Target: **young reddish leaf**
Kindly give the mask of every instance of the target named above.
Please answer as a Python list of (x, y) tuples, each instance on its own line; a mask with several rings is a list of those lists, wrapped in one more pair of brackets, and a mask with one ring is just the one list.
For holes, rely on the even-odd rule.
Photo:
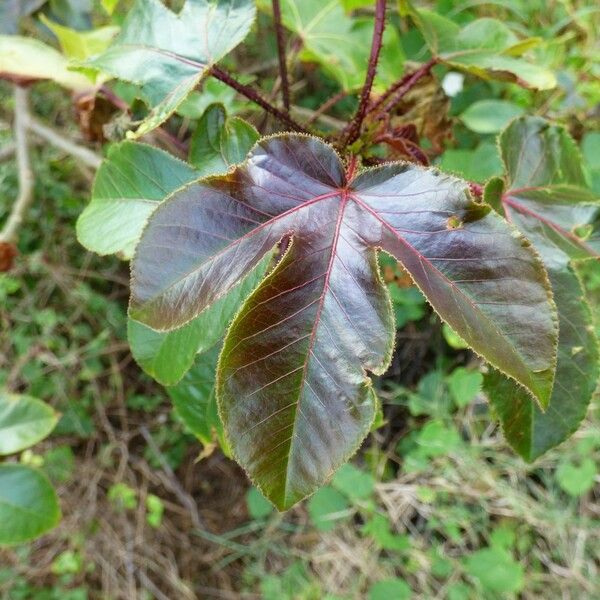
[(140, 241), (132, 266), (131, 316), (157, 329), (177, 328), (192, 319), (225, 294), (272, 248), (279, 244), (286, 249), (279, 263), (247, 300), (229, 328), (219, 364), (218, 393), (221, 415), (234, 454), (265, 494), (281, 509), (288, 508), (320, 486), (356, 449), (368, 431), (375, 412), (375, 398), (367, 372), (384, 373), (392, 351), (394, 329), (390, 300), (379, 275), (376, 253), (380, 248), (400, 260), (440, 315), (478, 352), (524, 386), (544, 405), (551, 392), (555, 366), (556, 318), (544, 269), (525, 241), (488, 207), (471, 199), (466, 182), (411, 164), (392, 164), (347, 177), (335, 150), (319, 140), (305, 136), (284, 134), (260, 141), (243, 165), (226, 175), (207, 178), (178, 191), (153, 214)]
[(577, 147), (566, 131), (539, 118), (524, 117), (513, 121), (500, 137), (500, 146), (507, 173), (505, 187), (496, 182), (486, 187), (486, 197), (526, 234), (540, 254), (549, 274), (559, 315), (559, 343), (555, 386), (547, 408), (543, 413), (519, 387), (495, 371), (487, 377), (485, 387), (491, 402), (501, 421), (507, 441), (525, 459), (531, 461), (563, 441), (576, 430), (585, 415), (598, 381), (598, 345), (594, 331), (591, 312), (585, 302), (582, 286), (570, 263), (575, 259), (598, 258), (600, 254), (600, 235), (598, 231), (599, 204), (587, 188)]

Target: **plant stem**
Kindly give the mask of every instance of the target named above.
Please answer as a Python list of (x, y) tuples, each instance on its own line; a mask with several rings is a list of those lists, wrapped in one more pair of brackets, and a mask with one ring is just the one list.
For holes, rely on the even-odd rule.
[(317, 120), (332, 107), (347, 96), (348, 92), (346, 90), (342, 90), (331, 97), (325, 102), (315, 111), (307, 122), (307, 124), (312, 124)]
[(228, 73), (217, 66), (213, 66), (210, 71), (211, 75), (218, 79), (268, 112), (292, 129), (300, 132), (307, 133), (306, 129), (289, 115), (279, 109), (271, 104), (254, 89), (237, 81)]
[(18, 173), (18, 195), (4, 226), (0, 234), (0, 242), (11, 242), (15, 240), (18, 229), (24, 218), (25, 214), (33, 199), (33, 175), (30, 162), (27, 134), (28, 114), (28, 94), (27, 90), (16, 85), (14, 89), (15, 110), (14, 115), (14, 132)]
[[(437, 62), (435, 58), (431, 59), (416, 70), (405, 75), (395, 83), (375, 102), (368, 107), (367, 114), (374, 112), (387, 112), (392, 109), (409, 90), (423, 77), (429, 73), (431, 69)], [(380, 111), (380, 108), (391, 96), (392, 98)]]
[(83, 146), (77, 144), (68, 139), (61, 134), (41, 123), (28, 114), (26, 118), (26, 125), (30, 131), (48, 142), (54, 146), (73, 156), (76, 160), (94, 169), (98, 169), (102, 162), (102, 157), (94, 152)]
[(347, 136), (344, 146), (347, 146), (356, 141), (360, 135), (362, 123), (366, 115), (371, 91), (376, 72), (380, 52), (382, 45), (382, 41), (385, 24), (386, 0), (377, 0), (375, 11), (375, 25), (372, 42), (366, 77), (362, 90), (358, 108), (354, 117), (348, 127)]
[(289, 113), (290, 107), (290, 95), (286, 59), (284, 34), (282, 22), (280, 4), (279, 0), (272, 0), (275, 30), (277, 39), (279, 66), (282, 91), (283, 103), (286, 111)]

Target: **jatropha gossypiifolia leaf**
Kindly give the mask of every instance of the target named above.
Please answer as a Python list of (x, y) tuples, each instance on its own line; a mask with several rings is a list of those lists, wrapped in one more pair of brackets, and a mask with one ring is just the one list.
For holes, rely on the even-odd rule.
[(175, 192), (151, 216), (133, 258), (130, 316), (158, 330), (181, 327), (226, 294), (274, 247), (281, 246), (281, 258), (240, 308), (227, 334), (218, 366), (217, 390), (220, 413), (233, 454), (267, 497), (280, 509), (286, 509), (318, 488), (357, 448), (369, 430), (377, 406), (368, 372), (380, 374), (387, 368), (393, 348), (394, 326), (390, 302), (378, 270), (377, 250), (388, 252), (402, 263), (438, 313), (483, 357), (524, 386), (544, 407), (552, 392), (558, 331), (556, 315), (545, 270), (528, 242), (489, 207), (470, 196), (466, 182), (416, 165), (396, 163), (354, 174), (327, 143), (307, 136), (284, 134), (260, 140), (243, 164), (227, 174), (202, 179)]
[(136, 0), (127, 14), (120, 32), (108, 49), (85, 62), (83, 66), (95, 69), (140, 86), (141, 94), (152, 110), (132, 136), (139, 137), (157, 127), (171, 115), (208, 72), (211, 67), (240, 43), (247, 35), (254, 21), (256, 9), (253, 0), (187, 0), (179, 13), (174, 13), (159, 0)]
[(550, 278), (559, 315), (559, 335), (558, 358), (554, 389), (546, 410), (542, 411), (521, 388), (495, 370), (486, 379), (485, 386), (492, 404), (500, 419), (508, 442), (524, 459), (533, 460), (563, 441), (576, 430), (585, 415), (598, 381), (598, 346), (593, 326), (591, 313), (585, 301), (583, 288), (573, 267), (573, 260), (600, 259), (600, 237), (599, 230), (600, 204), (586, 184), (577, 147), (566, 131), (539, 118), (523, 117), (513, 121), (500, 136), (500, 147), (506, 170), (506, 183), (494, 179), (486, 188), (486, 198), (528, 237), (540, 254)]

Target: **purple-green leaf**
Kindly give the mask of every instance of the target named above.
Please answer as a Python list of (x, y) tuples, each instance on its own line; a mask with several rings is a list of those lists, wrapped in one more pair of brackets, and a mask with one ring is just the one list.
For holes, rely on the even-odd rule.
[(558, 360), (554, 389), (549, 403), (544, 412), (513, 382), (494, 371), (486, 377), (485, 387), (493, 407), (501, 422), (507, 442), (525, 459), (531, 461), (563, 441), (576, 430), (585, 415), (598, 381), (598, 345), (594, 331), (591, 313), (585, 301), (584, 290), (570, 262), (577, 259), (597, 259), (600, 255), (600, 235), (597, 228), (600, 205), (586, 185), (578, 149), (569, 134), (561, 127), (553, 126), (541, 118), (523, 117), (513, 121), (500, 136), (500, 148), (506, 168), (506, 181), (503, 186), (496, 180), (486, 187), (486, 198), (525, 234), (539, 253), (548, 271), (559, 315), (559, 330)]
[(481, 355), (523, 385), (544, 406), (552, 390), (557, 334), (556, 317), (545, 270), (527, 242), (489, 207), (472, 199), (465, 182), (426, 168), (399, 163), (368, 170), (355, 177), (330, 146), (312, 137), (284, 134), (259, 141), (242, 165), (225, 175), (206, 178), (181, 189), (157, 209), (148, 222), (132, 264), (131, 316), (160, 331), (176, 328), (196, 317), (229, 291), (273, 247), (280, 246), (283, 257), (243, 305), (227, 333), (219, 364), (217, 390), (220, 413), (234, 455), (269, 499), (283, 510), (315, 491), (355, 451), (368, 432), (376, 411), (376, 399), (368, 373), (383, 374), (389, 363), (395, 334), (390, 299), (378, 271), (377, 250), (388, 252), (402, 263), (439, 314)]

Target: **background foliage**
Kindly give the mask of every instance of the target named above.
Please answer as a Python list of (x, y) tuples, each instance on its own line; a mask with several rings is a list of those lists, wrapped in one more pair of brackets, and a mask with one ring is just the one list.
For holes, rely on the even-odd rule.
[[(0, 591), (8, 599), (259, 597), (268, 599), (367, 598), (596, 598), (600, 593), (597, 558), (600, 553), (600, 416), (595, 398), (582, 428), (567, 442), (529, 466), (509, 450), (489, 413), (478, 361), (431, 312), (421, 295), (391, 261), (383, 267), (398, 325), (392, 369), (375, 383), (384, 407), (378, 425), (357, 457), (305, 503), (282, 516), (275, 513), (234, 464), (216, 449), (212, 428), (190, 430), (185, 424), (186, 388), (212, 390), (210, 352), (168, 393), (137, 367), (127, 344), (128, 268), (116, 258), (84, 253), (75, 238), (75, 221), (86, 206), (93, 174), (90, 168), (47, 143), (32, 146), (36, 198), (20, 233), (15, 268), (0, 277), (0, 387), (37, 398), (53, 407), (40, 418), (39, 436), (5, 450), (11, 457), (1, 469), (34, 471), (41, 486), (55, 485), (64, 517), (58, 528), (39, 540), (1, 550)], [(504, 172), (496, 136), (512, 119), (526, 113), (554, 119), (568, 128), (582, 154), (583, 176), (596, 194), (600, 193), (600, 129), (599, 14), (593, 2), (502, 2), (481, 4), (444, 0), (427, 4), (435, 13), (425, 38), (413, 19), (394, 13), (381, 66), (375, 84), (380, 91), (397, 78), (402, 62), (423, 61), (426, 40), (446, 56), (447, 65), (404, 99), (403, 115), (430, 142), (429, 157), (443, 168), (480, 183)], [(297, 15), (284, 3), (283, 23), (304, 42), (290, 45), (297, 115), (308, 119), (333, 94), (358, 87), (364, 78), (370, 38), (371, 2), (358, 0), (302, 1)], [(512, 41), (499, 38), (465, 70), (460, 45), (469, 35), (459, 36), (477, 16), (495, 18), (532, 42), (525, 60), (544, 70), (533, 72), (521, 63), (517, 67), (544, 84), (550, 74), (559, 84), (541, 92), (476, 74)], [(277, 128), (217, 80), (210, 79), (181, 105), (172, 136), (193, 130), (201, 119), (218, 125), (218, 150), (210, 159), (216, 170), (232, 162), (226, 128), (240, 127), (235, 115), (243, 116), (263, 132)], [(20, 31), (57, 48), (57, 39), (43, 22), (82, 30), (120, 25), (131, 2), (52, 1), (44, 5), (45, 20), (27, 14), (45, 3), (8, 1), (0, 9), (3, 28), (23, 9)], [(276, 88), (275, 39), (268, 27), (268, 2), (259, 2), (258, 21), (244, 47), (225, 60), (249, 82), (258, 79), (263, 89)], [(69, 99), (57, 85), (48, 81), (31, 88), (31, 112), (69, 138), (81, 141)], [(114, 33), (97, 30), (92, 39), (71, 38), (55, 25), (53, 29), (66, 55), (82, 60)], [(0, 219), (7, 215), (15, 190), (16, 170), (12, 160), (0, 163)], [(344, 96), (318, 123), (334, 131), (355, 107), (355, 95)], [(9, 84), (1, 84), (1, 144), (10, 145), (13, 106)], [(593, 263), (576, 271), (596, 308), (600, 292), (600, 273)], [(49, 55), (59, 84), (78, 90), (82, 79), (72, 71), (57, 69), (63, 54)], [(77, 227), (80, 238), (95, 237), (91, 244), (110, 241), (82, 219)], [(171, 372), (160, 372), (160, 361), (143, 367), (165, 384), (180, 378)], [(141, 353), (150, 346), (152, 331), (132, 331)], [(105, 251), (131, 252), (129, 239)], [(192, 165), (203, 169), (207, 158), (192, 152)], [(100, 197), (111, 198), (110, 185), (97, 182)], [(108, 153), (127, 152), (127, 142), (110, 146)], [(128, 86), (118, 83), (114, 89), (127, 98)], [(119, 121), (112, 120), (112, 132), (119, 138)], [(410, 14), (411, 5), (400, 1), (399, 9)], [(136, 362), (146, 360), (132, 344)], [(164, 147), (177, 154), (171, 138)], [(155, 176), (161, 161), (148, 166)]]

